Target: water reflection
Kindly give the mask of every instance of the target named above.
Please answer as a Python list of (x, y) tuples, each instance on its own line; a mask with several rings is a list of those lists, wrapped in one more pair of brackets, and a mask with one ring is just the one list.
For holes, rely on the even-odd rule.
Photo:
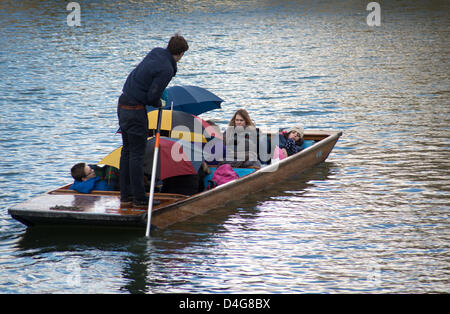
[[(29, 228), (18, 240), (14, 256), (20, 260), (25, 260), (34, 256), (50, 255), (57, 256), (59, 266), (47, 271), (46, 278), (54, 278), (62, 274), (68, 279), (73, 273), (66, 268), (80, 267), (80, 282), (89, 287), (88, 292), (99, 292), (95, 289), (109, 289), (105, 285), (93, 282), (94, 278), (89, 270), (94, 267), (102, 268), (107, 267), (98, 259), (112, 258), (121, 260), (121, 270), (115, 274), (123, 284), (119, 291), (133, 293), (164, 292), (164, 286), (169, 286), (172, 291), (186, 291), (194, 283), (184, 278), (203, 276), (190, 267), (193, 263), (201, 267), (223, 263), (221, 253), (216, 252), (218, 245), (213, 243), (223, 235), (232, 232), (236, 234), (257, 231), (253, 228), (254, 220), (260, 217), (260, 206), (264, 207), (266, 202), (283, 199), (295, 201), (294, 194), (302, 193), (319, 182), (327, 181), (332, 164), (325, 163), (313, 170), (306, 172), (297, 178), (289, 180), (270, 190), (264, 191), (250, 197), (241, 202), (217, 209), (203, 215), (178, 224), (167, 229), (153, 232), (150, 240), (144, 238), (142, 230), (123, 229), (111, 230), (106, 228), (70, 227), (41, 227)], [(67, 285), (59, 292), (75, 290), (80, 287)], [(239, 255), (226, 257), (235, 263)]]
[[(193, 43), (172, 85), (202, 85), (226, 100), (222, 110), (205, 114), (202, 119), (214, 119), (223, 128), (237, 108), (246, 107), (259, 127), (276, 129), (301, 123), (306, 129), (344, 129), (344, 134), (325, 163), (298, 178), (155, 234), (150, 244), (141, 241), (141, 235), (125, 233), (101, 235), (89, 232), (27, 230), (8, 216), (5, 210), (0, 213), (0, 291), (8, 292), (270, 292), (448, 292), (448, 198), (450, 118), (448, 83), (448, 1), (382, 2), (382, 26), (373, 29), (367, 26), (365, 5), (356, 0), (335, 2), (313, 1), (167, 1), (91, 1), (81, 3), (81, 27), (67, 27), (65, 4), (54, 1), (6, 1), (1, 3), (0, 19), (2, 50), (0, 54), (1, 91), (0, 144), (0, 201), (3, 209), (72, 181), (68, 170), (77, 162), (95, 163), (120, 144), (120, 136), (113, 135), (117, 129), (116, 101), (127, 74), (152, 46), (161, 46), (177, 30)], [(80, 265), (84, 286), (68, 285), (66, 279), (73, 265)]]

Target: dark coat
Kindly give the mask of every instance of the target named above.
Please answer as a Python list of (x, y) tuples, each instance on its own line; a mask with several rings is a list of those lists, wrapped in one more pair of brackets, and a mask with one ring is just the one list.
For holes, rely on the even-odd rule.
[(162, 48), (153, 48), (139, 64), (129, 75), (123, 87), (123, 94), (130, 100), (129, 102), (142, 105), (156, 106), (159, 102), (163, 92), (177, 71), (177, 66), (175, 61), (169, 50)]
[[(302, 149), (302, 147), (296, 143), (292, 139), (288, 139), (287, 136), (288, 133), (280, 133), (279, 136), (279, 147), (281, 148), (285, 148), (288, 154), (288, 156), (290, 156), (301, 151)], [(301, 139), (301, 144), (303, 143), (303, 139)]]
[(199, 192), (199, 188), (200, 180), (199, 175), (183, 175), (181, 176), (171, 177), (163, 180), (162, 193), (171, 193), (187, 195), (191, 195), (195, 194)]

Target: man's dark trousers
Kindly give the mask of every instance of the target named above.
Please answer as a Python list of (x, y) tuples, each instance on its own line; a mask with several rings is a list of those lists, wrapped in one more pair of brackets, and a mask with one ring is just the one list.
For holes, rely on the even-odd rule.
[(146, 200), (144, 180), (144, 162), (145, 152), (148, 134), (148, 120), (145, 108), (140, 110), (132, 110), (121, 108), (119, 105), (118, 110), (119, 125), (121, 129), (123, 144), (120, 161), (120, 192), (122, 201), (127, 201), (133, 195), (134, 201), (141, 202)]

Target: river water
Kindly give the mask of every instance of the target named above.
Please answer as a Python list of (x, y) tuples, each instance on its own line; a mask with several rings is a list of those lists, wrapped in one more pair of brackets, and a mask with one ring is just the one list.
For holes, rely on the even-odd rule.
[[(3, 1), (0, 5), (0, 293), (426, 293), (450, 293), (450, 202), (449, 1), (380, 1), (381, 26), (367, 25), (367, 1), (222, 1), (79, 1), (81, 26), (67, 26), (66, 1)], [(28, 229), (8, 215), (7, 208), (71, 181), (69, 167), (80, 161), (95, 163), (122, 143), (117, 131), (116, 102), (127, 75), (152, 47), (163, 46), (176, 31), (185, 36), (191, 47), (179, 64), (179, 72), (169, 85), (201, 85), (224, 99), (223, 108), (202, 115), (224, 127), (236, 109), (246, 107), (258, 127), (277, 128), (301, 124), (307, 129), (343, 130), (343, 135), (326, 162), (271, 189), (155, 233), (149, 241), (140, 233), (80, 230)]]

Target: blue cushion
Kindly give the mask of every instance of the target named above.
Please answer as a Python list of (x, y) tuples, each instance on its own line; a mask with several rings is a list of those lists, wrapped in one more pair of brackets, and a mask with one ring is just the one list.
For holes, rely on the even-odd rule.
[(304, 140), (304, 141), (300, 147), (303, 149), (304, 149), (311, 146), (316, 142), (312, 140)]

